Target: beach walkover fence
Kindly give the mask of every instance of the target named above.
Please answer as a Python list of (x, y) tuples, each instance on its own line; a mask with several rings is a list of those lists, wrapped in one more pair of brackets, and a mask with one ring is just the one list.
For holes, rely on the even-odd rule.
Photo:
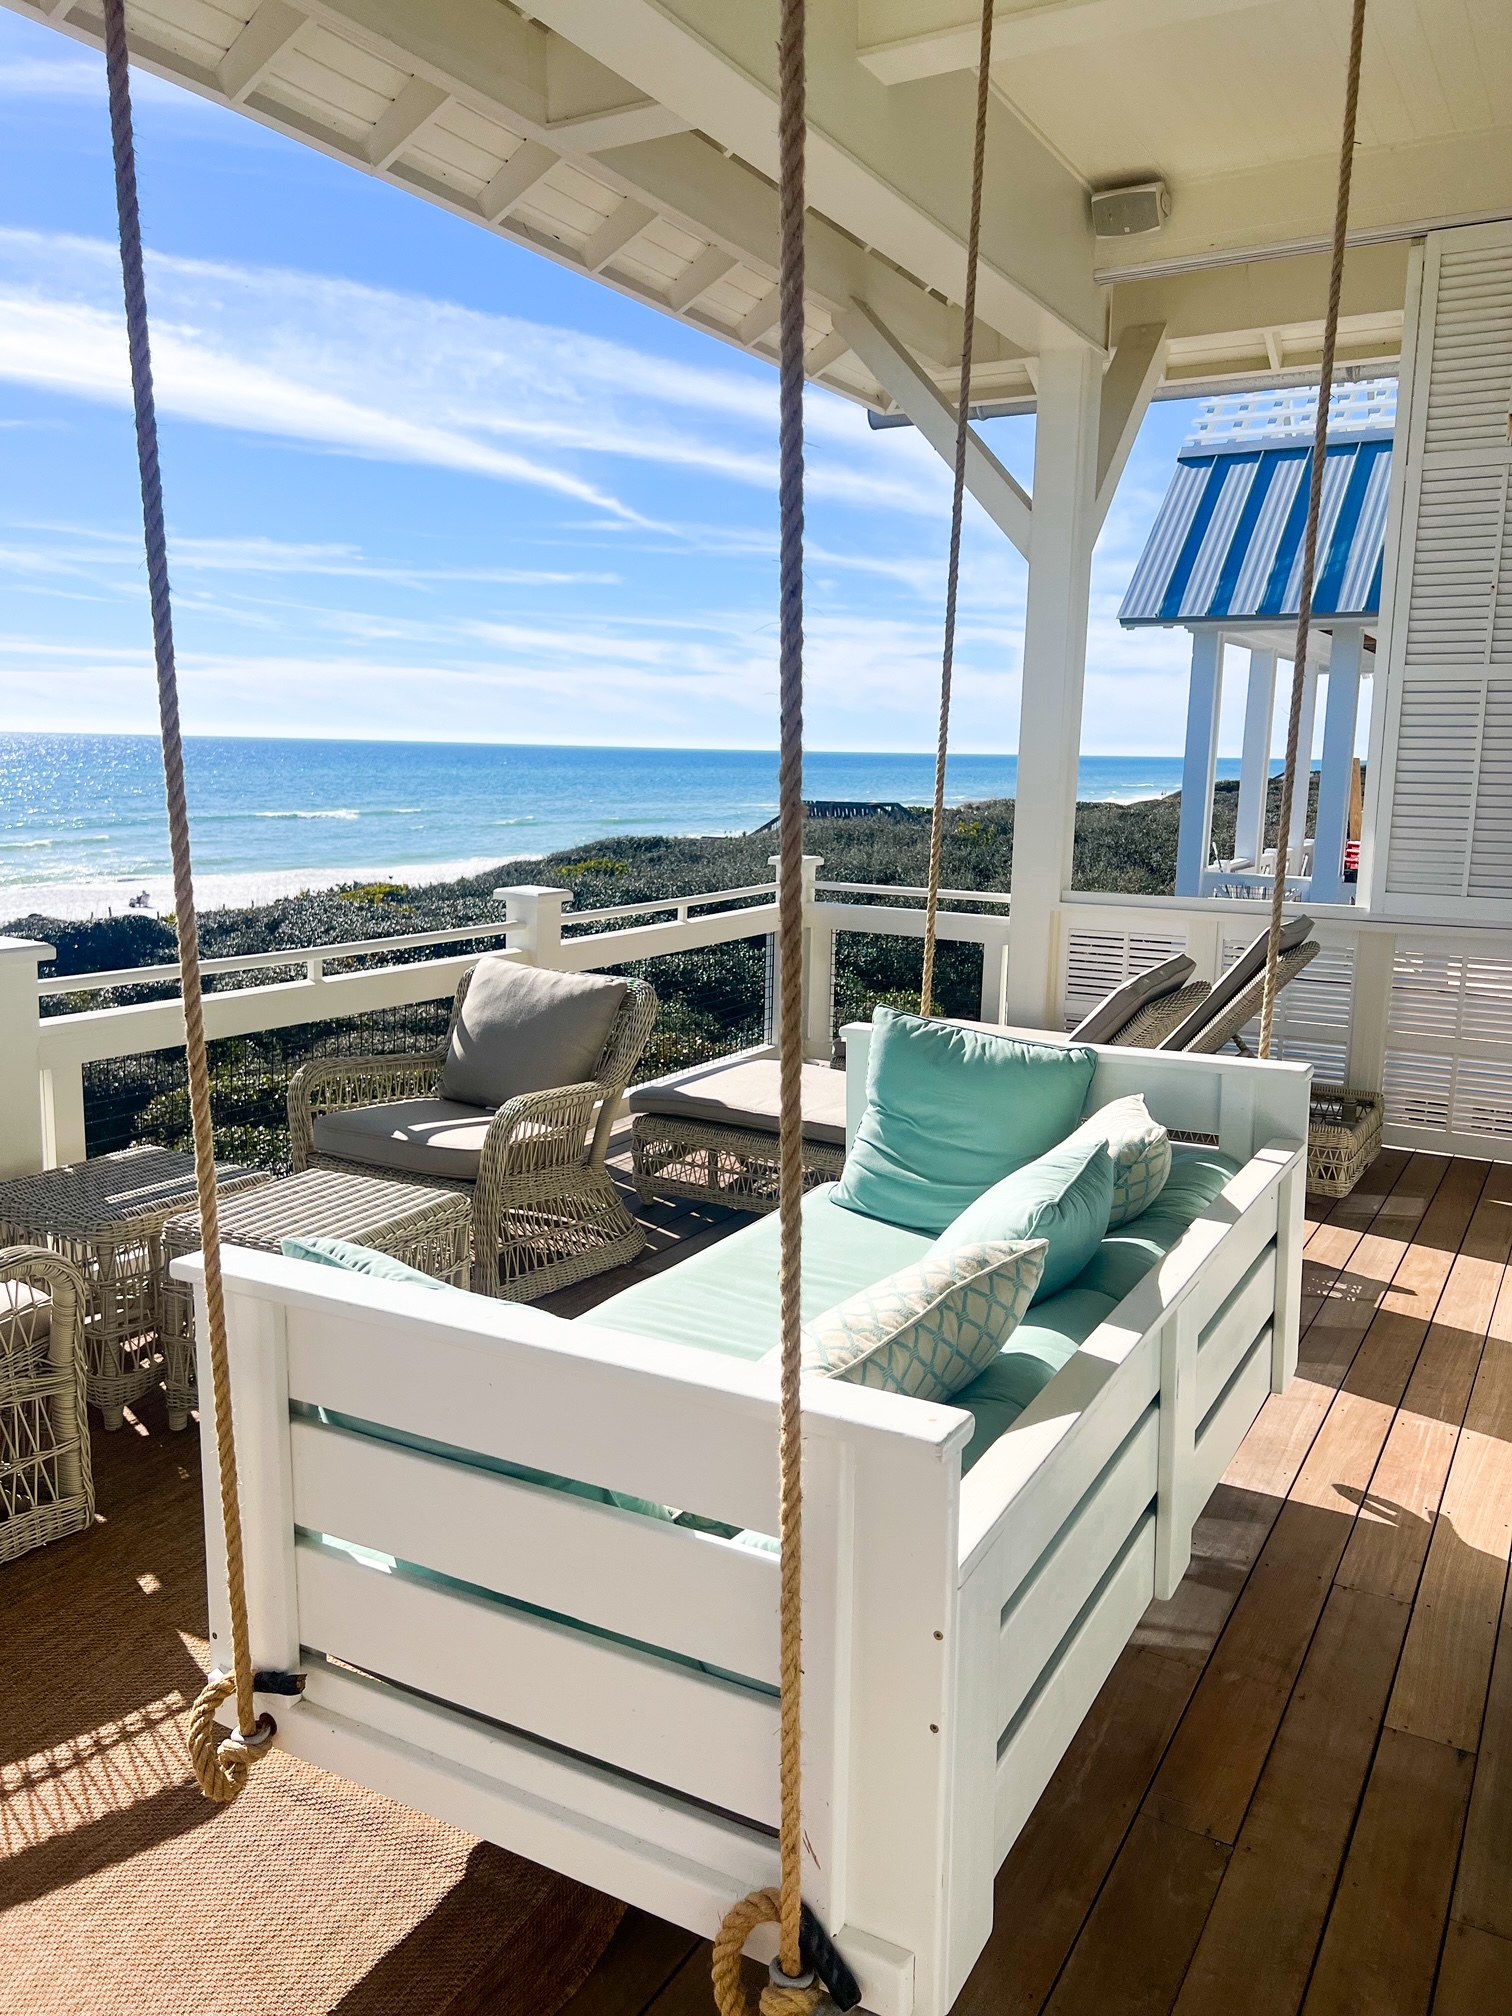
[[(458, 978), (486, 948), (557, 970), (629, 970), (651, 979), (666, 1003), (644, 1075), (763, 1042), (768, 1035), (775, 888), (762, 884), (573, 912), (569, 890), (528, 886), (497, 891), (498, 922), (207, 960), (206, 1025), (223, 1069), (219, 1101), (259, 1100), (264, 1120), (240, 1132), (230, 1111), (227, 1150), (274, 1165), (285, 1155), (281, 1114), (288, 1076), (311, 1053), (414, 1048), (440, 1034)], [(1369, 917), (1344, 906), (1313, 905), (1321, 953), (1278, 1003), (1277, 1055), (1314, 1064), (1318, 1080), (1384, 1094), (1388, 1144), (1512, 1160), (1512, 931)], [(125, 1113), (163, 1139), (177, 1121), (184, 1032), (175, 965), (78, 975), (45, 973), (53, 948), (31, 940), (0, 939), (0, 1174), (21, 1174), (121, 1144), (108, 1130)], [(1066, 893), (1052, 915), (1055, 997), (1047, 1023), (1066, 1029), (1115, 984), (1180, 951), (1194, 959), (1198, 978), (1216, 979), (1254, 934), (1254, 906), (1248, 902)], [(812, 1057), (831, 1055), (837, 1012), (848, 1021), (867, 1010), (837, 978), (850, 947), (923, 939), (923, 890), (909, 886), (819, 880), (819, 858), (807, 857), (804, 932), (805, 1036)], [(954, 888), (941, 893), (940, 940), (980, 973), (964, 1012), (1001, 1022), (1012, 937), (1007, 895)], [(695, 972), (715, 1007), (695, 1023), (681, 1011), (679, 987)]]

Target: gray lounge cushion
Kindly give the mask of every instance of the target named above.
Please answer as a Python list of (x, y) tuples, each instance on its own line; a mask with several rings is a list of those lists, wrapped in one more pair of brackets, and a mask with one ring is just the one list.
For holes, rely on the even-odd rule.
[(396, 1172), (447, 1177), (460, 1181), (476, 1181), (492, 1109), (440, 1098), (418, 1098), (334, 1111), (315, 1118), (313, 1132), (315, 1153), (376, 1166)]
[(1195, 962), (1185, 954), (1179, 954), (1132, 977), (1103, 997), (1070, 1034), (1069, 1041), (1105, 1045), (1126, 1028), (1143, 1007), (1174, 992), (1186, 982), (1195, 970)]
[[(715, 1063), (644, 1084), (629, 1092), (630, 1110), (776, 1135), (779, 1117), (779, 1068), (776, 1058), (758, 1058), (732, 1064)], [(821, 1062), (803, 1066), (802, 1101), (805, 1139), (844, 1148), (846, 1137), (846, 1075)]]
[(591, 1081), (626, 992), (625, 980), (592, 973), (565, 973), (519, 965), (496, 955), (482, 958), (475, 967), (451, 1039), (439, 1089), (445, 1099), (475, 1106), (496, 1107), (521, 1094)]

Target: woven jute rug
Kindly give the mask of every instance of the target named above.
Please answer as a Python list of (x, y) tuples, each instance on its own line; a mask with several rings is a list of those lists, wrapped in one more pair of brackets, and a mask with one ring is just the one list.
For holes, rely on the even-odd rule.
[(182, 1726), (208, 1660), (197, 1429), (169, 1435), (160, 1402), (146, 1399), (118, 1434), (93, 1436), (100, 1524), (0, 1569), (0, 2003), (8, 2016), (553, 2016), (585, 1980), (619, 1924), (623, 1907), (598, 1893), (279, 1753), (260, 1762), (246, 1792), (228, 1809), (204, 1801), (187, 1766)]

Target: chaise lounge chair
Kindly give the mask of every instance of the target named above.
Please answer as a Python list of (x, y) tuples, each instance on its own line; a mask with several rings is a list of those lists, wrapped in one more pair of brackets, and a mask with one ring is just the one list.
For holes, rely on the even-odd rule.
[(289, 1117), (294, 1169), (326, 1168), (466, 1192), (473, 1198), (472, 1287), (476, 1293), (527, 1301), (631, 1260), (643, 1248), (644, 1236), (605, 1170), (607, 1143), (621, 1096), (650, 1033), (657, 1007), (655, 991), (642, 980), (533, 968), (496, 954), (482, 958), (458, 985), (446, 1044), (425, 1054), (320, 1059), (302, 1067), (289, 1086)]

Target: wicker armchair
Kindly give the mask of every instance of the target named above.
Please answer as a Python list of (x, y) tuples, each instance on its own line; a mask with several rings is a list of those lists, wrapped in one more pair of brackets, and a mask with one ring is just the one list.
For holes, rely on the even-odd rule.
[(86, 1371), (82, 1342), (86, 1286), (75, 1268), (56, 1254), (38, 1247), (18, 1246), (0, 1251), (0, 1563), (93, 1524), (94, 1502), (86, 1408)]
[(630, 978), (592, 1079), (509, 1098), (488, 1117), (475, 1180), (325, 1154), (315, 1144), (316, 1125), (323, 1115), (395, 1101), (440, 1098), (442, 1073), (473, 974), (459, 982), (446, 1044), (424, 1054), (319, 1059), (304, 1065), (291, 1080), (288, 1099), (293, 1169), (326, 1168), (468, 1193), (472, 1201), (472, 1289), (476, 1292), (519, 1301), (530, 1300), (632, 1260), (643, 1248), (646, 1236), (623, 1202), (605, 1168), (608, 1140), (623, 1092), (648, 1039), (658, 1006), (655, 991), (644, 981)]

